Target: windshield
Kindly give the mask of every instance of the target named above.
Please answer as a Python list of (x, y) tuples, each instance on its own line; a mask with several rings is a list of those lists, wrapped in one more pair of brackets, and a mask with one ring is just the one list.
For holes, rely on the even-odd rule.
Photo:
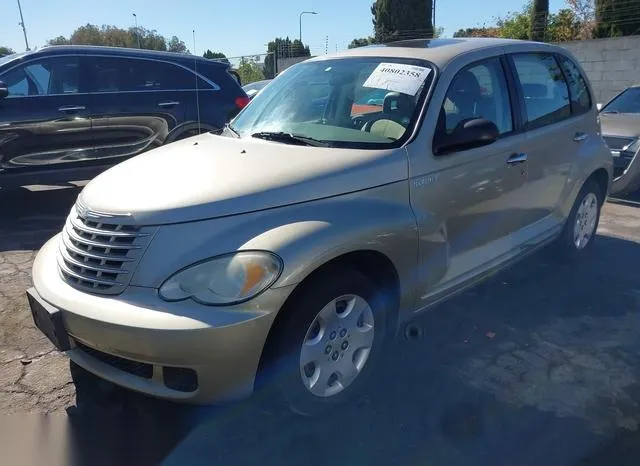
[[(242, 138), (267, 133), (285, 133), (322, 142), (331, 147), (374, 148), (400, 145), (415, 123), (420, 106), (433, 75), (431, 64), (421, 60), (362, 57), (304, 62), (294, 66), (281, 75), (255, 97), (254, 101), (241, 112), (230, 125)], [(277, 142), (287, 143), (292, 141), (280, 137)]]
[(634, 87), (626, 90), (603, 108), (601, 112), (608, 113), (640, 113), (640, 87)]

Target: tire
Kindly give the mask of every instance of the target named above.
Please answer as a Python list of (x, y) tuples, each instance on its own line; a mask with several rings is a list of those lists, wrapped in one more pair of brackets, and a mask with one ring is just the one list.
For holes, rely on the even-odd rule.
[[(283, 314), (269, 338), (263, 359), (261, 374), (262, 385), (273, 382), (279, 396), (295, 413), (306, 416), (318, 415), (363, 394), (366, 390), (370, 376), (382, 354), (387, 335), (387, 317), (389, 310), (389, 301), (374, 282), (356, 270), (335, 269), (311, 278), (282, 309)], [(332, 303), (336, 304), (333, 310), (328, 306)]]
[(563, 259), (575, 259), (586, 254), (590, 250), (595, 238), (604, 199), (599, 185), (593, 180), (587, 180), (578, 195), (567, 220), (561, 235), (558, 240), (556, 245), (558, 251)]

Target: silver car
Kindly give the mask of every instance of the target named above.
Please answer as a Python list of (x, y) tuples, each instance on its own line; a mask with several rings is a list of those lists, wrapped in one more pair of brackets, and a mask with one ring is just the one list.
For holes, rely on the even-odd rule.
[[(247, 397), (261, 383), (272, 384), (297, 413), (314, 414), (362, 393), (387, 343), (417, 315), (499, 269), (544, 246), (553, 245), (563, 256), (583, 256), (593, 243), (602, 205), (611, 187), (612, 157), (601, 137), (591, 90), (577, 61), (563, 49), (544, 44), (491, 39), (412, 40), (307, 60), (286, 70), (256, 96), (220, 135), (204, 134), (151, 151), (120, 164), (92, 180), (80, 194), (63, 230), (42, 247), (33, 265), (34, 288), (27, 291), (36, 325), (77, 365), (116, 384), (160, 398), (195, 403), (220, 403)], [(386, 91), (382, 101), (361, 100), (375, 89)]]

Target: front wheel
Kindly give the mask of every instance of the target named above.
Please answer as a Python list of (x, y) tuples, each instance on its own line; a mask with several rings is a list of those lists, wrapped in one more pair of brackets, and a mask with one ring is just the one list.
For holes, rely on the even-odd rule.
[(594, 240), (599, 222), (602, 204), (604, 200), (599, 186), (594, 180), (588, 180), (582, 188), (576, 200), (568, 218), (561, 236), (558, 241), (558, 246), (562, 255), (567, 258), (572, 258), (580, 256), (590, 247)]
[(374, 282), (355, 270), (345, 270), (323, 275), (310, 280), (281, 312), (286, 312), (278, 323), (267, 345), (268, 367), (280, 366), (274, 380), (280, 394), (294, 411), (303, 415), (316, 415), (363, 393), (375, 364), (381, 355), (386, 335), (387, 301)]

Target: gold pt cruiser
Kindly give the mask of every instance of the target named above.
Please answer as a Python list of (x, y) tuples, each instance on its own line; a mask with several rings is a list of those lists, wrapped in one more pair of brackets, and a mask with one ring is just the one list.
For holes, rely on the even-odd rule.
[(114, 383), (155, 397), (194, 403), (220, 403), (247, 397), (261, 381), (273, 385), (296, 412), (312, 415), (362, 392), (389, 340), (415, 316), (493, 272), (548, 244), (569, 256), (583, 256), (593, 243), (602, 204), (610, 190), (613, 159), (602, 138), (590, 86), (578, 62), (566, 50), (546, 44), (492, 39), (411, 40), (356, 49), (299, 63), (279, 75), (219, 134), (201, 134), (137, 156), (99, 175), (82, 190), (63, 230), (43, 246), (33, 266), (33, 288), (27, 291), (36, 325), (80, 367)]

